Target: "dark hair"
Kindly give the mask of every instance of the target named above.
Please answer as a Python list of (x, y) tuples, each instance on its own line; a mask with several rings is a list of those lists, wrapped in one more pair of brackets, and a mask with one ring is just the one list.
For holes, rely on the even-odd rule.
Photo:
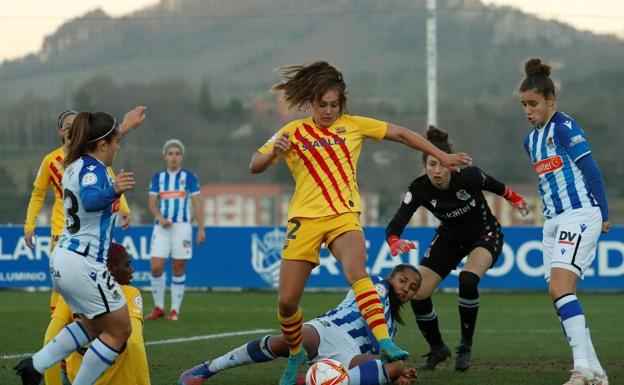
[[(428, 140), (435, 146), (439, 149), (449, 154), (455, 152), (453, 143), (448, 139), (449, 136), (447, 132), (440, 128), (434, 125), (430, 125), (425, 135), (427, 140)], [(425, 163), (429, 154), (423, 152), (422, 157), (423, 163)]]
[(346, 112), (346, 85), (343, 79), (342, 73), (325, 61), (318, 61), (311, 64), (305, 65), (294, 65), (280, 68), (284, 81), (271, 87), (273, 92), (283, 91), (284, 98), (290, 107), (297, 106), (299, 110), (307, 109), (315, 101), (320, 101), (327, 92), (332, 90), (338, 93), (340, 109), (341, 114)]
[[(392, 285), (389, 285), (390, 289), (390, 293), (389, 297), (390, 301), (390, 309), (392, 318), (400, 325), (405, 325), (405, 324), (400, 314), (400, 309), (401, 311), (403, 305), (397, 296), (392, 289)], [(392, 277), (398, 273), (402, 272), (406, 270), (411, 270), (416, 273), (420, 282), (422, 281), (422, 277), (418, 269), (413, 265), (403, 263), (405, 264), (399, 264), (395, 266), (389, 276)]]
[(86, 153), (94, 151), (99, 140), (104, 140), (109, 144), (117, 134), (117, 121), (109, 114), (102, 112), (90, 113), (92, 112), (82, 111), (76, 116), (68, 135), (69, 144), (66, 151), (66, 155), (63, 164), (66, 167)]
[(527, 61), (524, 66), (524, 69), (526, 76), (520, 85), (519, 92), (523, 92), (533, 90), (547, 98), (552, 95), (554, 98), (555, 94), (555, 88), (554, 83), (550, 77), (551, 70), (551, 66), (543, 63), (539, 58), (532, 58)]
[(119, 277), (115, 276), (114, 272), (117, 271), (122, 260), (125, 258), (129, 259), (130, 257), (126, 249), (123, 245), (118, 243), (112, 242), (109, 248), (108, 253), (107, 262), (107, 266), (109, 270), (115, 279), (115, 280), (119, 281)]

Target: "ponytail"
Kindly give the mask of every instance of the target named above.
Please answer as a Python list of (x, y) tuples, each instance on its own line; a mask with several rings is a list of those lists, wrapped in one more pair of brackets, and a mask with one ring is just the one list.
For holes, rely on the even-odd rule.
[(117, 134), (117, 123), (115, 119), (108, 114), (101, 112), (92, 113), (87, 111), (82, 111), (76, 116), (68, 135), (69, 144), (67, 145), (65, 158), (62, 165), (66, 167), (86, 154), (94, 151), (99, 141), (104, 140), (109, 144)]

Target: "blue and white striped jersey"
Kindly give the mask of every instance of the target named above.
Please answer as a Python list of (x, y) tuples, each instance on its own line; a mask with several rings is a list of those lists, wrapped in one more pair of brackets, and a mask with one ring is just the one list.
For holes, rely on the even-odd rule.
[(116, 214), (119, 209), (119, 196), (115, 193), (112, 179), (103, 163), (89, 155), (84, 156), (70, 164), (65, 171), (62, 180), (66, 225), (59, 241), (58, 246), (95, 259), (100, 262), (105, 262), (108, 254), (108, 249), (112, 240)]
[(158, 197), (158, 208), (161, 214), (168, 220), (174, 223), (192, 223), (190, 196), (200, 194), (198, 178), (188, 170), (181, 169), (175, 172), (170, 172), (166, 170), (156, 173), (152, 178), (149, 189), (149, 194), (154, 195)]
[[(315, 318), (332, 323), (337, 327), (341, 328), (351, 336), (359, 346), (361, 354), (379, 354), (379, 345), (377, 341), (360, 312), (354, 294), (353, 290), (349, 290), (344, 300), (334, 309)], [(394, 340), (397, 333), (397, 329), (391, 315), (390, 306), (390, 289), (388, 281), (379, 277), (371, 277), (372, 280), (379, 295), (384, 308), (384, 313), (388, 327), (390, 338)]]
[(569, 209), (575, 209), (584, 207), (599, 206), (590, 188), (582, 173), (575, 163), (592, 152), (584, 132), (578, 124), (570, 117), (560, 112), (556, 112), (544, 128), (535, 127), (525, 138), (524, 146), (533, 164), (539, 179), (539, 190), (544, 206), (544, 216), (553, 217)]

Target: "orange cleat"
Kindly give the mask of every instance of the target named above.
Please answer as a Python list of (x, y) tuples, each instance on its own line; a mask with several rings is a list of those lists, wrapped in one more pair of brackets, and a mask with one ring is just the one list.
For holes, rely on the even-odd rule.
[(146, 317), (148, 321), (149, 320), (155, 320), (164, 316), (164, 311), (162, 308), (155, 306), (157, 307), (154, 307), (151, 313)]
[(178, 312), (174, 309), (172, 309), (169, 314), (168, 317), (169, 320), (172, 321), (178, 321)]

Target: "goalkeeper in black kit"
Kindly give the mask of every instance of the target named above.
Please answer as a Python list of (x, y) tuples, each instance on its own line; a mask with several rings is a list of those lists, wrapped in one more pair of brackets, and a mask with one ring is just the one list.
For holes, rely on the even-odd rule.
[[(442, 338), (438, 324), (438, 318), (431, 299), (431, 295), (440, 282), (467, 256), (467, 261), (459, 275), (459, 307), (461, 338), (455, 359), (455, 370), (464, 371), (470, 367), (471, 351), (479, 304), (478, 284), (482, 276), (496, 263), (503, 246), (503, 234), (499, 223), (492, 213), (483, 194), (484, 190), (502, 196), (524, 215), (528, 214), (528, 205), (524, 198), (473, 165), (455, 173), (443, 167), (437, 159), (423, 153), (423, 164), (427, 174), (417, 178), (411, 183), (402, 203), (386, 229), (386, 238), (393, 256), (415, 248), (413, 243), (400, 237), (405, 227), (418, 207), (423, 206), (441, 222), (422, 261), (419, 269), (422, 276), (422, 282), (418, 292), (411, 303), (419, 328), (430, 347), (425, 360), (419, 366), (419, 370), (434, 370), (437, 364), (451, 356), (451, 351)], [(427, 139), (446, 153), (454, 152), (446, 132), (434, 126), (430, 126), (427, 132)]]

